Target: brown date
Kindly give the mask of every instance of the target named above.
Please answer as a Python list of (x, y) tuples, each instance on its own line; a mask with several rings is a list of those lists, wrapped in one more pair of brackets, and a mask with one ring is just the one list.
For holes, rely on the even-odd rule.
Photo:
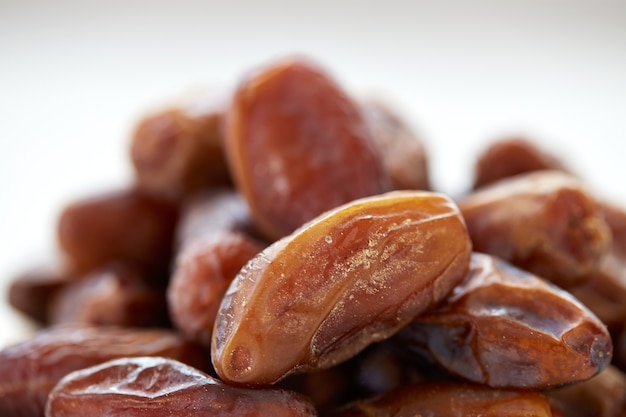
[(223, 138), (220, 126), (223, 110), (217, 99), (212, 103), (206, 100), (197, 100), (150, 114), (138, 123), (133, 134), (130, 149), (130, 155), (138, 187), (151, 193), (169, 198), (180, 199), (201, 190), (230, 184), (230, 178), (222, 147)]
[(249, 74), (238, 86), (226, 115), (225, 128), (225, 149), (234, 182), (250, 206), (253, 218), (268, 240), (272, 241), (290, 233), (306, 222), (328, 210), (358, 198), (381, 193), (390, 189), (389, 179), (357, 106), (328, 75), (311, 63), (300, 59), (284, 59)]
[(565, 288), (578, 284), (597, 271), (601, 258), (609, 252), (611, 239), (610, 231), (594, 197), (573, 177), (557, 171), (541, 171), (534, 173), (524, 174), (502, 180), (474, 192), (458, 202), (474, 245), (474, 250), (499, 256), (522, 268)]
[(229, 386), (193, 368), (174, 360), (157, 357), (139, 357), (118, 359), (72, 373), (63, 378), (50, 394), (45, 413), (46, 417), (121, 416), (134, 417), (168, 417), (175, 415), (190, 417), (258, 417), (262, 416), (285, 417), (313, 417), (317, 415), (313, 405), (303, 396), (281, 389), (248, 389)]
[(172, 241), (178, 216), (178, 210), (176, 206), (162, 199), (158, 199), (133, 188), (128, 188), (81, 199), (70, 204), (62, 211), (58, 223), (58, 241), (72, 268), (78, 273), (88, 273), (112, 261), (122, 261), (141, 268), (151, 274), (158, 273), (169, 265)]
[(475, 170), (474, 189), (479, 188), (505, 178), (541, 170), (553, 170), (568, 171), (564, 166), (562, 162), (542, 149), (536, 144), (530, 140), (522, 137), (512, 137), (498, 140), (489, 145), (481, 154), (476, 162)]
[(546, 396), (542, 393), (530, 391), (498, 390), (479, 385), (475, 385), (455, 383), (424, 383), (406, 386), (380, 397), (353, 402), (332, 414), (331, 417), (417, 417), (421, 416), (452, 417), (552, 417), (550, 405)]
[(384, 165), (389, 174), (394, 189), (403, 190), (431, 190), (429, 175), (427, 152), (422, 141), (402, 119), (387, 105), (377, 100), (370, 100), (361, 105), (365, 121), (371, 133), (371, 137), (377, 145), (382, 156)]
[(471, 244), (458, 209), (451, 199), (439, 193), (398, 191), (358, 200), (339, 207), (315, 219), (292, 234), (268, 247), (243, 268), (230, 287), (219, 310), (212, 342), (212, 361), (220, 377), (227, 382), (242, 384), (270, 384), (293, 371), (328, 368), (352, 357), (369, 345), (387, 338), (399, 330), (416, 316), (442, 300), (463, 277), (468, 270)]
[(165, 310), (165, 298), (161, 291), (148, 285), (140, 272), (135, 268), (118, 262), (109, 264), (80, 279), (73, 280), (60, 289), (52, 296), (48, 309), (48, 314), (51, 324), (76, 323), (87, 325), (136, 327), (141, 326), (164, 326), (168, 324), (167, 314)]
[(143, 330), (113, 327), (81, 327), (70, 326), (53, 328), (39, 332), (34, 337), (23, 342), (6, 348), (0, 351), (0, 415), (7, 417), (17, 416), (26, 417), (42, 417), (48, 393), (60, 379), (70, 372), (98, 364), (116, 358), (130, 356), (165, 356), (187, 363), (200, 369), (210, 369), (207, 352), (196, 345), (185, 341), (175, 333), (167, 330)]
[(174, 269), (167, 291), (167, 298), (170, 315), (175, 325), (183, 335), (206, 346), (210, 346), (211, 337), (215, 320), (220, 303), (229, 285), (240, 270), (248, 261), (266, 247), (246, 235), (232, 231), (215, 231), (188, 243), (180, 250), (176, 258)]
[(453, 374), (472, 381), (500, 388), (524, 388), (543, 389), (581, 381), (592, 377), (611, 363), (613, 348), (611, 338), (605, 326), (584, 306), (568, 293), (529, 273), (488, 255), (473, 253), (470, 272), (465, 279), (439, 307), (418, 317), (397, 336), (399, 343), (419, 356), (436, 363)]

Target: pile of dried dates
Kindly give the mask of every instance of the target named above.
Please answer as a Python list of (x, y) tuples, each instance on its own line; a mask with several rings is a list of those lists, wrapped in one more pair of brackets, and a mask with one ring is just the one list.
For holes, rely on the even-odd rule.
[(209, 97), (151, 113), (137, 124), (128, 148), (135, 179), (127, 188), (110, 190), (71, 202), (58, 215), (58, 261), (33, 267), (14, 277), (8, 293), (10, 304), (42, 326), (31, 338), (0, 351), (0, 416), (325, 416), (332, 417), (499, 416), (617, 417), (626, 415), (626, 209), (593, 192), (573, 170), (526, 138), (503, 138), (493, 142), (476, 158), (473, 188), (455, 198), (432, 189), (426, 147), (409, 126), (385, 103), (353, 99), (319, 65), (302, 58), (286, 58), (250, 71), (224, 101)]

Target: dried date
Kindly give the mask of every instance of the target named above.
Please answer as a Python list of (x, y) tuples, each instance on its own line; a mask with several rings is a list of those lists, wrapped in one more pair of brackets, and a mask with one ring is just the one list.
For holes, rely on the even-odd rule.
[(17, 416), (26, 417), (40, 417), (43, 413), (48, 393), (60, 379), (70, 372), (98, 364), (116, 358), (128, 356), (165, 356), (187, 363), (200, 369), (210, 369), (207, 352), (196, 345), (186, 341), (176, 334), (167, 330), (142, 330), (113, 327), (81, 327), (69, 326), (48, 329), (21, 343), (6, 348), (0, 351), (0, 415), (7, 417)]
[(472, 239), (475, 251), (499, 256), (522, 268), (552, 281), (565, 288), (578, 284), (597, 271), (601, 258), (609, 252), (611, 239), (609, 228), (595, 199), (578, 180), (571, 176), (557, 171), (541, 171), (505, 179), (476, 191), (458, 202)]
[(168, 267), (171, 253), (172, 242), (178, 217), (178, 208), (168, 201), (151, 196), (135, 188), (129, 188), (96, 195), (75, 201), (64, 208), (59, 218), (57, 234), (60, 247), (68, 259), (70, 265), (77, 274), (85, 274), (103, 266), (112, 261), (122, 261), (138, 267), (150, 274), (158, 274)]
[(130, 146), (130, 157), (134, 170), (137, 186), (143, 190), (169, 198), (181, 199), (199, 191), (231, 184), (230, 177), (222, 148), (223, 138), (220, 126), (222, 121), (223, 106), (217, 98), (209, 101), (205, 98), (154, 113), (147, 116), (138, 123), (133, 134)]
[(468, 270), (471, 244), (457, 206), (447, 197), (436, 193), (407, 191), (390, 193), (358, 200), (335, 209), (315, 219), (292, 234), (267, 248), (247, 264), (233, 282), (220, 306), (212, 343), (212, 359), (219, 376), (227, 382), (243, 384), (270, 384), (294, 370), (327, 368), (350, 358), (372, 343), (388, 338), (416, 316), (442, 300), (462, 278)]
[(170, 315), (178, 330), (185, 336), (206, 346), (210, 346), (211, 337), (217, 312), (223, 297), (230, 284), (239, 271), (251, 258), (264, 249), (264, 246), (244, 234), (231, 231), (215, 231), (195, 239), (184, 246), (177, 255), (173, 273), (167, 291), (167, 299)]
[(248, 389), (229, 386), (193, 368), (174, 360), (156, 357), (139, 357), (118, 359), (72, 373), (63, 378), (51, 392), (46, 408), (46, 417), (70, 417), (123, 415), (129, 417), (168, 417), (174, 415), (183, 415), (189, 417), (257, 417), (264, 416), (287, 417), (313, 417), (317, 415), (313, 406), (305, 397), (283, 389)]
[(225, 118), (225, 148), (233, 180), (250, 205), (253, 218), (268, 240), (272, 241), (290, 233), (306, 222), (328, 210), (355, 199), (390, 190), (389, 179), (369, 134), (358, 107), (323, 70), (307, 61), (299, 59), (285, 59), (255, 71), (242, 81), (235, 93)]
[(435, 363), (457, 376), (493, 387), (506, 388), (543, 389), (582, 381), (594, 376), (611, 363), (613, 350), (612, 341), (607, 329), (595, 315), (568, 293), (529, 273), (488, 255), (473, 253), (471, 271), (465, 279), (439, 307), (418, 317), (397, 336), (399, 344), (419, 356)]
[(475, 172), (474, 189), (479, 188), (506, 178), (521, 174), (544, 170), (558, 170), (567, 172), (568, 170), (561, 161), (541, 148), (529, 139), (521, 137), (512, 137), (498, 140), (490, 144), (481, 154), (476, 161)]

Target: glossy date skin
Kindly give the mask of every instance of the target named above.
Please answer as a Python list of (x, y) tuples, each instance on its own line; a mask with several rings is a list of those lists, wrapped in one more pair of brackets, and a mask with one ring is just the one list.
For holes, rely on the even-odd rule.
[(212, 361), (220, 377), (227, 382), (238, 384), (271, 384), (290, 372), (328, 368), (352, 357), (369, 345), (387, 338), (399, 330), (416, 316), (442, 300), (463, 277), (468, 270), (471, 245), (457, 206), (447, 197), (437, 193), (408, 191), (390, 193), (358, 200), (335, 209), (315, 219), (292, 234), (268, 247), (243, 268), (230, 287), (219, 310), (212, 342)]
[(313, 406), (306, 398), (290, 391), (278, 389), (248, 389), (229, 386), (193, 368), (174, 360), (156, 357), (140, 357), (136, 358), (124, 358), (108, 362), (67, 375), (52, 391), (46, 407), (45, 417), (121, 416), (135, 417), (169, 417), (173, 415), (192, 417), (251, 417), (264, 416), (287, 417), (313, 417), (317, 415)]
[(595, 315), (568, 293), (535, 276), (485, 254), (473, 253), (471, 271), (465, 279), (439, 307), (417, 318), (398, 335), (399, 344), (420, 356), (437, 364), (453, 374), (471, 381), (501, 388), (543, 389), (583, 381), (592, 377), (608, 366), (612, 359), (613, 345), (608, 331)]
[(552, 417), (549, 401), (545, 395), (539, 392), (502, 390), (492, 389), (484, 386), (458, 383), (424, 383), (404, 387), (377, 398), (357, 401), (346, 406), (331, 415), (331, 417), (407, 417), (426, 416), (449, 417)]
[(266, 238), (272, 241), (287, 235), (303, 224), (326, 211), (358, 198), (377, 194), (390, 190), (389, 179), (371, 139), (358, 107), (324, 71), (306, 60), (293, 58), (280, 60), (250, 73), (240, 84), (235, 93), (225, 118), (225, 147), (230, 169), (237, 188), (244, 196), (250, 206), (253, 217)]
[(0, 415), (5, 416), (38, 417), (42, 416), (48, 393), (60, 379), (70, 372), (91, 366), (116, 358), (128, 356), (161, 356), (170, 357), (202, 369), (211, 369), (208, 360), (208, 353), (196, 345), (183, 340), (180, 336), (168, 330), (143, 330), (113, 327), (84, 327), (68, 326), (48, 329), (21, 343), (6, 348), (0, 351)]
[(541, 171), (505, 179), (476, 191), (458, 201), (474, 246), (474, 251), (492, 254), (505, 259), (519, 267), (551, 281), (564, 288), (579, 284), (596, 272), (602, 258), (610, 251), (611, 241), (610, 231), (595, 199), (576, 178), (557, 171)]

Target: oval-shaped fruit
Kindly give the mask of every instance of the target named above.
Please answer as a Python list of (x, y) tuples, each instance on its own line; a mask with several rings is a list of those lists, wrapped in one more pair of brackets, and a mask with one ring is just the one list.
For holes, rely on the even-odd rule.
[(317, 415), (313, 406), (304, 396), (282, 389), (248, 389), (229, 386), (189, 366), (174, 360), (158, 357), (139, 357), (118, 359), (71, 373), (61, 380), (50, 394), (46, 409), (46, 417), (119, 416), (134, 417), (164, 417), (175, 416), (198, 417), (244, 417), (272, 416), (277, 417), (313, 417)]
[(543, 389), (582, 381), (592, 377), (610, 364), (613, 351), (610, 333), (595, 315), (568, 293), (529, 273), (488, 255), (475, 253), (472, 257), (472, 267), (467, 277), (438, 308), (418, 317), (397, 336), (400, 345), (438, 364), (455, 375), (493, 387), (506, 388)]
[(377, 153), (358, 107), (326, 73), (309, 62), (299, 59), (285, 59), (258, 70), (247, 77), (240, 85), (234, 95), (226, 116), (225, 130), (226, 134), (225, 146), (227, 157), (234, 181), (248, 202), (256, 223), (270, 241), (287, 235), (306, 222), (328, 210), (358, 198), (378, 194), (390, 190), (389, 178), (382, 167), (381, 157)]
[(212, 359), (219, 376), (227, 382), (243, 384), (271, 384), (293, 370), (326, 368), (350, 358), (370, 344), (387, 338), (399, 330), (416, 316), (443, 299), (468, 271), (471, 248), (471, 243), (457, 206), (446, 196), (437, 193), (404, 191), (366, 198), (349, 203), (323, 215), (267, 248), (247, 264), (233, 282), (220, 306), (212, 343)]
[(105, 362), (115, 358), (135, 356), (160, 356), (173, 358), (202, 369), (209, 369), (210, 365), (204, 350), (197, 345), (186, 341), (172, 331), (161, 329), (136, 329), (116, 327), (83, 327), (70, 326), (53, 328), (37, 333), (34, 337), (23, 342), (0, 350), (0, 416), (40, 417), (43, 413), (48, 394), (60, 379), (70, 372)]
[(564, 288), (568, 288), (583, 282), (597, 271), (601, 260), (610, 250), (611, 234), (596, 199), (581, 181), (572, 176), (559, 171), (537, 171), (503, 179), (473, 192), (458, 202), (474, 245), (474, 250), (503, 258), (521, 268), (551, 281)]

